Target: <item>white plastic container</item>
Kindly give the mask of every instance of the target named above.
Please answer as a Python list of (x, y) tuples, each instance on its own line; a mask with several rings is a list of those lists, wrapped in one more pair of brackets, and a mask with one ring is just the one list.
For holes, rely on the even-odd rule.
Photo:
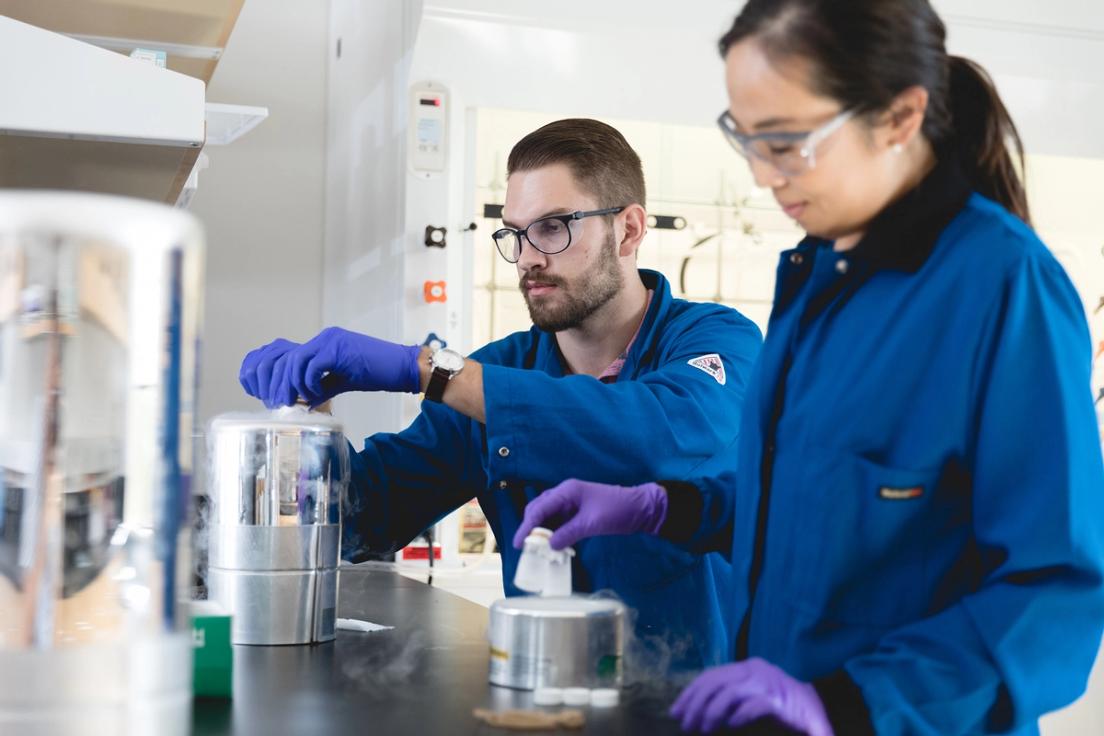
[(564, 700), (564, 691), (560, 688), (540, 688), (535, 690), (533, 700), (535, 705), (542, 706), (555, 706), (562, 705)]
[(514, 578), (514, 583), (520, 590), (547, 596), (569, 596), (572, 591), (571, 559), (575, 554), (573, 549), (553, 550), (549, 542), (552, 532), (545, 528), (537, 527), (527, 536)]

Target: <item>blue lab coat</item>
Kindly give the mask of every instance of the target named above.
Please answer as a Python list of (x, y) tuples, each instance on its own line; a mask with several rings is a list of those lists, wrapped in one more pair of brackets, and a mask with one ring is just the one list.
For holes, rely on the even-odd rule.
[[(486, 425), (442, 405), (426, 401), (418, 418), (403, 432), (369, 436), (362, 451), (354, 455), (349, 508), (344, 518), (343, 556), (356, 562), (371, 551), (393, 550), (408, 543), (425, 528), (476, 496), (500, 546), (506, 595), (520, 594), (512, 583), (519, 555), (511, 543), (527, 502), (546, 489), (572, 477), (627, 486), (660, 478), (718, 473), (735, 468), (735, 447), (746, 382), (762, 342), (758, 327), (730, 307), (675, 299), (664, 276), (642, 269), (641, 278), (654, 295), (616, 383), (606, 384), (586, 375), (566, 375), (554, 335), (534, 328), (489, 344), (470, 356), (483, 365)], [(601, 537), (579, 543), (573, 569), (575, 591), (613, 590), (636, 614), (636, 632), (646, 637), (659, 637), (658, 648), (669, 650), (677, 664), (693, 668), (726, 660), (732, 647), (730, 566), (722, 553), (696, 554), (648, 534), (625, 537)], [(721, 357), (724, 382), (689, 362), (710, 353)]]
[(1090, 390), (1090, 343), (1082, 303), (1063, 270), (1031, 229), (1000, 206), (972, 192), (954, 165), (940, 165), (921, 185), (878, 217), (853, 252), (835, 252), (831, 243), (810, 237), (781, 257), (768, 337), (749, 386), (735, 474), (673, 486), (668, 522), (698, 549), (730, 545), (735, 577), (736, 658), (763, 657), (817, 687), (839, 732), (860, 733), (872, 726), (878, 734), (1037, 733), (1037, 717), (1073, 701), (1085, 687), (1104, 627), (1104, 473)]

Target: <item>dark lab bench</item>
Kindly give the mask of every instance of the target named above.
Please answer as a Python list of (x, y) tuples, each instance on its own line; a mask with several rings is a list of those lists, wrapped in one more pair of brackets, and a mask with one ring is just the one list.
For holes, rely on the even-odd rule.
[[(471, 714), (474, 707), (499, 709), (532, 707), (531, 693), (492, 686), (488, 683), (487, 609), (460, 597), (386, 570), (342, 568), (339, 586), (339, 616), (393, 626), (394, 630), (369, 633), (339, 631), (335, 642), (314, 646), (234, 647), (234, 695), (232, 701), (198, 699), (194, 707), (194, 733), (198, 736), (231, 734), (235, 736), (413, 734), (421, 736), (474, 734), (485, 735), (513, 733), (478, 723)], [(541, 732), (572, 734), (679, 734), (678, 724), (664, 715), (677, 691), (627, 688), (618, 707), (605, 709), (585, 707), (586, 727), (581, 731)]]

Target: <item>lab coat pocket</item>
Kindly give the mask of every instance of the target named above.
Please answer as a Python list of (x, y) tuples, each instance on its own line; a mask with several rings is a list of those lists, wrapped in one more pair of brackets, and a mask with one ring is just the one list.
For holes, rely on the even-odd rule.
[(837, 451), (820, 450), (809, 453), (797, 501), (795, 544), (808, 547), (799, 555), (799, 582), (793, 593), (801, 597), (804, 608), (813, 607), (819, 620), (843, 624), (884, 627), (897, 626), (924, 616), (932, 596), (926, 568), (928, 545), (930, 541), (932, 500), (939, 475), (938, 469), (907, 469), (879, 464), (859, 455)]

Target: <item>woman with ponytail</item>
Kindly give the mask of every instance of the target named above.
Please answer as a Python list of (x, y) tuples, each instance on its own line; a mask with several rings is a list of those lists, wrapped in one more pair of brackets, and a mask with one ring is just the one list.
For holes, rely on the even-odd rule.
[(765, 721), (808, 734), (1036, 734), (1040, 715), (1070, 703), (1083, 691), (1104, 630), (1104, 470), (1090, 392), (1090, 344), (1082, 304), (1064, 271), (1030, 227), (1019, 136), (991, 80), (977, 64), (946, 53), (944, 25), (926, 0), (749, 0), (720, 44), (730, 104), (718, 120), (724, 134), (808, 237), (781, 257), (767, 337), (745, 401), (735, 476), (661, 481), (627, 489), (572, 479), (530, 502), (518, 541), (535, 525), (560, 524), (551, 541), (557, 549), (588, 536), (649, 531), (699, 550), (729, 550), (736, 581), (730, 618), (735, 662), (703, 672), (675, 701), (671, 713), (691, 732)]

